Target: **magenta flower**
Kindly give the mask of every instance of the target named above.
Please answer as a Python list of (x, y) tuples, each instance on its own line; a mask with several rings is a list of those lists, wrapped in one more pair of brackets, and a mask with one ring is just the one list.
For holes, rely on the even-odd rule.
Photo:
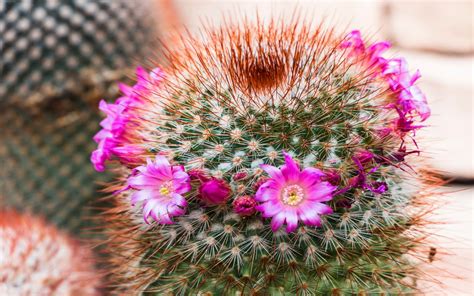
[(412, 114), (419, 115), (422, 121), (426, 120), (430, 115), (430, 109), (428, 106), (426, 98), (419, 88), (415, 83), (421, 76), (418, 70), (412, 75), (409, 73), (408, 64), (404, 58), (400, 58), (398, 59), (392, 59), (387, 62), (384, 68), (383, 73), (387, 80), (392, 90), (398, 92), (398, 100), (397, 104), (404, 114)]
[(391, 47), (390, 43), (385, 41), (372, 44), (367, 48), (363, 40), (362, 40), (360, 31), (354, 30), (347, 35), (342, 43), (341, 43), (340, 47), (344, 49), (348, 49), (350, 51), (349, 54), (350, 57), (364, 57), (368, 58), (369, 62), (372, 67), (383, 67), (387, 60), (380, 56), (381, 54)]
[(112, 153), (122, 160), (123, 160), (129, 163), (133, 163), (141, 160), (136, 157), (137, 156), (146, 152), (146, 150), (142, 147), (138, 145), (130, 144), (123, 144), (125, 145), (112, 147), (111, 149)]
[(99, 109), (104, 112), (107, 116), (100, 124), (102, 128), (93, 138), (96, 143), (98, 143), (98, 148), (91, 154), (91, 161), (97, 171), (102, 171), (105, 169), (104, 164), (106, 160), (110, 158), (112, 154), (111, 150), (117, 145), (119, 136), (123, 133), (123, 129), (124, 123), (121, 114), (125, 108), (121, 105), (107, 104), (104, 100), (100, 100)]
[(248, 173), (244, 171), (240, 171), (236, 173), (232, 177), (234, 181), (240, 181), (244, 180), (248, 177)]
[(425, 121), (431, 115), (431, 111), (428, 105), (426, 97), (422, 92), (419, 87), (415, 85), (412, 85), (403, 89), (401, 92), (399, 97), (400, 99), (399, 103), (403, 110), (408, 113), (414, 112), (420, 116), (421, 121)]
[(285, 159), (285, 164), (279, 169), (269, 165), (261, 165), (261, 168), (270, 175), (271, 179), (261, 185), (257, 191), (255, 199), (261, 203), (256, 208), (266, 218), (272, 217), (271, 226), (272, 230), (277, 231), (285, 222), (287, 226), (285, 230), (289, 233), (295, 230), (298, 225), (298, 221), (302, 221), (305, 225), (318, 226), (322, 225), (320, 215), (328, 214), (332, 213), (332, 209), (322, 202), (328, 201), (332, 199), (332, 194), (336, 187), (325, 181), (320, 180), (324, 175), (321, 171), (315, 168), (306, 168), (302, 171), (289, 154), (283, 152)]
[(415, 150), (407, 151), (407, 149), (405, 145), (401, 145), (398, 150), (389, 154), (385, 155), (380, 155), (375, 158), (375, 159), (378, 164), (389, 165), (396, 165), (405, 161), (405, 157), (411, 154), (420, 154), (420, 150)]
[(96, 143), (98, 143), (98, 148), (91, 154), (91, 161), (97, 171), (103, 171), (105, 168), (105, 162), (113, 156), (117, 156), (121, 161), (134, 161), (136, 156), (144, 152), (144, 150), (138, 146), (129, 144), (127, 140), (127, 131), (130, 127), (132, 119), (134, 118), (133, 109), (143, 104), (143, 99), (151, 91), (153, 86), (157, 86), (163, 81), (163, 72), (159, 69), (155, 69), (149, 75), (144, 69), (139, 67), (136, 71), (137, 77), (137, 83), (132, 87), (119, 83), (119, 87), (124, 96), (117, 99), (115, 103), (109, 104), (102, 100), (99, 105), (99, 109), (105, 113), (107, 117), (99, 123), (102, 128), (93, 138)]
[(150, 159), (147, 159), (147, 164), (136, 168), (133, 175), (128, 178), (127, 183), (129, 188), (137, 190), (131, 195), (131, 204), (134, 205), (139, 202), (143, 202), (143, 211), (144, 219), (147, 224), (149, 215), (160, 224), (173, 224), (172, 217), (183, 215), (186, 212), (187, 202), (183, 195), (191, 190), (190, 180), (189, 176), (184, 170), (182, 166), (171, 166), (167, 159), (163, 156), (157, 155), (154, 162)]
[(386, 41), (381, 41), (383, 42), (379, 42), (375, 43), (368, 47), (367, 52), (370, 55), (371, 61), (375, 61), (381, 57), (381, 54), (388, 50), (391, 46), (391, 44), (390, 43)]
[(356, 30), (349, 33), (341, 44), (341, 48), (350, 50), (349, 57), (362, 58), (368, 61), (369, 65), (375, 69), (374, 76), (380, 76), (386, 80), (391, 89), (397, 95), (397, 101), (389, 105), (391, 108), (395, 108), (399, 114), (399, 118), (396, 123), (396, 129), (403, 137), (405, 133), (415, 130), (423, 126), (418, 125), (414, 125), (415, 121), (414, 119), (417, 115), (421, 121), (424, 121), (430, 116), (431, 112), (425, 96), (420, 89), (415, 83), (421, 76), (418, 70), (412, 76), (409, 72), (408, 65), (404, 58), (387, 59), (381, 56), (383, 52), (390, 48), (390, 43), (386, 42), (379, 42), (366, 47), (359, 31)]
[[(374, 43), (374, 44), (370, 46), (367, 50), (367, 54), (369, 55), (369, 60), (370, 64), (372, 67), (376, 67), (381, 71), (385, 65), (387, 61), (387, 60), (380, 55), (390, 48), (391, 46), (389, 42), (384, 41), (382, 42)], [(378, 75), (378, 73), (375, 74)]]
[(210, 178), (206, 172), (204, 170), (200, 169), (192, 169), (188, 171), (188, 173), (192, 181), (194, 180), (198, 180), (201, 182), (205, 182), (209, 180)]
[(399, 115), (399, 117), (396, 121), (396, 130), (402, 134), (407, 133), (411, 131), (415, 131), (418, 129), (423, 127), (423, 125), (414, 125), (415, 121), (406, 113), (405, 113), (399, 109), (401, 108), (395, 107), (396, 110)]
[(359, 149), (354, 153), (354, 157), (361, 163), (364, 164), (371, 161), (374, 157), (374, 154), (371, 152), (367, 150), (363, 149)]
[(248, 216), (253, 215), (256, 211), (255, 207), (257, 206), (257, 202), (256, 201), (253, 197), (249, 196), (239, 196), (234, 200), (233, 204), (234, 212), (240, 215), (241, 216)]
[(257, 191), (260, 187), (263, 184), (267, 182), (270, 178), (269, 178), (265, 176), (262, 176), (258, 178), (253, 187), (253, 189)]
[(359, 30), (354, 30), (348, 34), (340, 46), (341, 48), (350, 50), (350, 56), (357, 56), (361, 55), (365, 53), (365, 46), (363, 41)]
[(348, 180), (348, 186), (337, 191), (334, 195), (339, 195), (345, 193), (351, 189), (355, 188), (359, 188), (370, 191), (376, 194), (382, 194), (388, 190), (388, 185), (384, 182), (367, 182), (367, 176), (377, 171), (379, 166), (373, 167), (367, 174), (363, 165), (359, 159), (354, 155), (352, 158), (357, 167), (357, 175)]
[(222, 204), (226, 202), (230, 196), (231, 192), (231, 188), (225, 181), (220, 179), (213, 178), (202, 183), (199, 188), (199, 197), (205, 204), (210, 205), (217, 205)]
[(327, 181), (328, 182), (332, 185), (337, 186), (341, 181), (341, 177), (339, 173), (336, 169), (330, 169), (326, 171), (325, 172), (325, 176), (323, 177), (322, 178), (323, 181)]

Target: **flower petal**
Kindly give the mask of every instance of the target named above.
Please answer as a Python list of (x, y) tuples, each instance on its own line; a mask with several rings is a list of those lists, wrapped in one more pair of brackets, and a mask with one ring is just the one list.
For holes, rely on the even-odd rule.
[(157, 177), (163, 178), (167, 178), (171, 179), (172, 177), (172, 171), (171, 166), (169, 162), (166, 158), (166, 157), (160, 155), (156, 155), (155, 160), (155, 161), (152, 165), (148, 165), (148, 169), (150, 174), (157, 175)]
[[(271, 187), (265, 183), (262, 185), (261, 185), (257, 192), (255, 196), (255, 198), (257, 201), (264, 202), (273, 199), (278, 198), (279, 194), (279, 191), (276, 190)], [(273, 181), (270, 181), (266, 183), (269, 183)]]
[(269, 201), (257, 206), (256, 209), (257, 210), (261, 212), (262, 212), (262, 216), (266, 218), (275, 216), (275, 215), (284, 210), (281, 204), (281, 203), (273, 201)]
[(153, 217), (158, 223), (162, 224), (169, 225), (174, 223), (171, 219), (170, 215), (166, 212), (164, 213), (160, 213)]
[(183, 194), (190, 191), (191, 190), (190, 179), (189, 175), (183, 171), (175, 171), (173, 174), (173, 184), (175, 192), (179, 194)]
[(284, 176), (286, 180), (292, 182), (297, 181), (299, 176), (300, 172), (299, 166), (297, 164), (289, 154), (285, 152), (283, 152), (285, 160), (285, 165), (282, 166), (281, 171), (282, 175)]
[(284, 212), (280, 212), (280, 213), (273, 217), (272, 221), (271, 222), (271, 228), (273, 232), (276, 232), (283, 224), (285, 220), (285, 214)]
[(297, 228), (298, 224), (298, 217), (296, 211), (297, 210), (288, 210), (290, 211), (286, 211), (286, 225), (287, 223), (286, 231), (287, 233), (291, 233), (292, 232)]
[(140, 190), (134, 192), (131, 197), (131, 203), (132, 205), (136, 205), (138, 202), (153, 198), (153, 194), (152, 190)]
[(176, 206), (177, 205), (169, 204), (167, 210), (168, 214), (170, 217), (184, 215), (186, 211), (184, 208)]
[(149, 224), (148, 219), (152, 210), (157, 206), (159, 205), (159, 201), (155, 199), (149, 199), (145, 201), (143, 209), (144, 221), (148, 224)]
[(118, 83), (119, 90), (126, 96), (128, 97), (128, 96), (132, 95), (133, 91), (133, 89), (132, 87), (127, 85), (123, 83)]
[(301, 210), (297, 212), (299, 216), (305, 225), (316, 226), (321, 226), (321, 219), (319, 216), (317, 211), (310, 210), (306, 211), (301, 211)]
[(321, 170), (311, 167), (309, 167), (304, 169), (301, 173), (299, 177), (299, 182), (305, 186), (308, 187), (312, 186), (315, 183), (320, 181), (321, 177), (325, 176), (325, 175)]
[(282, 173), (279, 169), (275, 167), (270, 165), (263, 164), (259, 166), (274, 180), (279, 183), (285, 183), (285, 179), (282, 174)]
[(321, 203), (317, 203), (312, 206), (314, 210), (315, 211), (321, 215), (325, 215), (332, 214), (333, 212), (332, 208), (325, 204)]
[(91, 155), (91, 161), (93, 164), (96, 171), (101, 172), (105, 170), (105, 166), (104, 164), (108, 156), (104, 150), (100, 149), (97, 149), (93, 151)]
[(179, 194), (175, 193), (172, 196), (173, 199), (172, 200), (174, 204), (183, 208), (185, 208), (187, 206), (187, 202), (185, 198)]
[(320, 182), (308, 188), (307, 189), (307, 198), (308, 200), (321, 202), (322, 201), (328, 201), (332, 199), (332, 193), (336, 188), (337, 187), (332, 185), (328, 182)]
[(129, 184), (132, 188), (141, 190), (150, 189), (150, 190), (159, 187), (162, 182), (160, 182), (160, 180), (153, 177), (141, 174), (134, 176), (130, 176), (127, 180), (128, 186)]

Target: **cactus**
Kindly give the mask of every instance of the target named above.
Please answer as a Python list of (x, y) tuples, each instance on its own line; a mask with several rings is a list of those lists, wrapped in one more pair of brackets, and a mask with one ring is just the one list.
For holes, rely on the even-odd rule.
[(1, 210), (0, 215), (0, 295), (99, 295), (99, 276), (94, 267), (90, 250), (82, 246), (66, 235), (58, 231), (54, 226), (46, 224), (43, 220), (26, 214), (22, 214), (9, 210)]
[(416, 291), (416, 281), (421, 275), (417, 268), (425, 236), (422, 228), (429, 190), (413, 154), (421, 154), (414, 136), (431, 113), (425, 97), (415, 83), (420, 73), (410, 74), (404, 58), (383, 58), (382, 53), (390, 47), (388, 42), (366, 44), (359, 31), (341, 35), (322, 24), (314, 27), (299, 21), (288, 23), (277, 21), (251, 23), (247, 21), (227, 24), (221, 29), (205, 29), (201, 40), (189, 34), (182, 37), (181, 43), (167, 49), (163, 65), (149, 73), (139, 68), (137, 85), (131, 87), (121, 86), (124, 94), (115, 104), (101, 103), (101, 108), (108, 115), (95, 139), (99, 146), (91, 158), (98, 170), (102, 170), (106, 161), (114, 162), (120, 178), (108, 188), (115, 206), (105, 217), (109, 239), (110, 262), (114, 267), (111, 276), (121, 292), (143, 292), (152, 295), (362, 295), (411, 293)]

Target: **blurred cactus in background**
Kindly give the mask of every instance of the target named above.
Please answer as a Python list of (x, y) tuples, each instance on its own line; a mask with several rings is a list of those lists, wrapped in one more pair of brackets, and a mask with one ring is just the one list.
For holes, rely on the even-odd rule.
[(410, 72), (404, 58), (384, 58), (381, 54), (391, 46), (386, 42), (369, 42), (357, 30), (341, 36), (325, 25), (311, 26), (302, 21), (276, 21), (251, 23), (247, 20), (240, 23), (227, 22), (223, 28), (204, 30), (199, 39), (187, 34), (164, 52), (166, 63), (148, 73), (139, 67), (135, 86), (120, 86), (123, 94), (114, 104), (100, 103), (107, 116), (101, 123), (102, 129), (94, 138), (98, 145), (91, 158), (97, 170), (104, 170), (106, 161), (112, 160), (119, 177), (108, 189), (115, 207), (106, 213), (105, 230), (110, 237), (107, 247), (114, 270), (110, 276), (121, 293), (145, 292), (155, 295), (334, 295), (410, 294), (416, 291), (416, 280), (423, 275), (416, 266), (428, 254), (419, 254), (427, 235), (423, 230), (425, 213), (430, 210), (430, 186), (414, 156), (421, 154), (414, 135), (431, 113), (425, 97), (416, 84), (420, 72)]
[(81, 246), (72, 239), (57, 230), (54, 226), (48, 225), (41, 219), (28, 215), (22, 215), (15, 212), (2, 210), (0, 214), (0, 295), (99, 295), (100, 276), (94, 268), (92, 254), (89, 249)]
[(2, 51), (2, 70), (0, 74), (0, 105), (2, 112), (0, 119), (0, 162), (2, 166), (0, 173), (0, 206), (8, 206), (44, 215), (47, 219), (60, 227), (78, 233), (91, 222), (85, 218), (92, 214), (88, 204), (99, 188), (94, 182), (108, 180), (108, 176), (99, 177), (89, 165), (88, 157), (94, 146), (89, 140), (95, 131), (100, 116), (95, 107), (100, 98), (116, 96), (117, 90), (114, 81), (125, 78), (138, 60), (137, 56), (143, 56), (149, 53), (154, 39), (156, 26), (151, 10), (151, 2), (121, 0), (117, 1), (83, 1), (79, 0), (49, 1), (0, 1), (0, 20)]

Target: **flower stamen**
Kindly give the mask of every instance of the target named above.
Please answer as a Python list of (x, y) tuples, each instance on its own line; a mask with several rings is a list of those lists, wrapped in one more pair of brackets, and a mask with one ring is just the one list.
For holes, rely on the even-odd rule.
[(172, 184), (169, 183), (171, 182), (167, 182), (160, 186), (160, 187), (159, 191), (160, 195), (166, 197), (170, 195), (173, 191)]
[(284, 188), (282, 194), (282, 200), (284, 204), (294, 206), (299, 204), (303, 201), (305, 196), (303, 190), (300, 186), (296, 185), (291, 185)]

